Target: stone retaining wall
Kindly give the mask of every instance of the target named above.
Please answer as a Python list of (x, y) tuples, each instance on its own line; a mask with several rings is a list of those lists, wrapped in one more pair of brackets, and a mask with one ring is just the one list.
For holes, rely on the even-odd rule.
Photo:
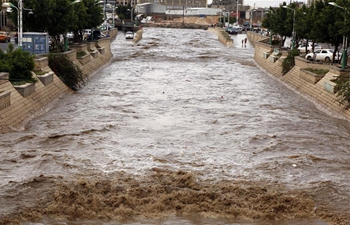
[(228, 47), (232, 47), (233, 45), (233, 39), (232, 41), (231, 36), (222, 29), (218, 32), (218, 39), (220, 42)]
[[(35, 58), (35, 70), (47, 71), (47, 74), (41, 76), (35, 75), (39, 79), (35, 84), (23, 86), (21, 91), (17, 90), (15, 86), (8, 81), (8, 73), (0, 73), (0, 133), (4, 133), (19, 130), (23, 130), (26, 123), (30, 120), (48, 111), (52, 106), (56, 100), (64, 94), (73, 93), (73, 91), (64, 84), (51, 70), (48, 65), (48, 58), (44, 56)], [(109, 31), (111, 37), (98, 40), (97, 41), (76, 46), (78, 49), (86, 51), (90, 61), (83, 64), (76, 58), (77, 51), (74, 46), (70, 46), (72, 49), (64, 53), (82, 70), (83, 74), (88, 76), (110, 61), (113, 56), (110, 47), (110, 43), (116, 38), (117, 32), (117, 28)], [(97, 56), (93, 57), (95, 53)]]
[[(335, 84), (332, 80), (337, 77), (345, 74), (349, 74), (350, 70), (341, 70), (339, 64), (310, 62), (300, 57), (295, 57), (295, 66), (285, 75), (282, 74), (282, 63), (284, 58), (284, 54), (278, 54), (273, 57), (274, 47), (263, 42), (255, 41), (253, 40), (263, 40), (259, 34), (255, 35), (252, 31), (248, 36), (255, 46), (254, 58), (257, 64), (266, 71), (281, 80), (285, 84), (293, 89), (300, 94), (311, 101), (331, 115), (345, 119), (350, 119), (350, 111), (341, 106), (337, 100)], [(304, 74), (305, 68), (322, 69), (330, 70), (325, 76), (316, 78), (308, 77)], [(271, 58), (277, 56), (277, 60)]]
[(255, 32), (252, 32), (248, 31), (247, 33), (247, 37), (253, 46), (257, 42), (266, 42), (264, 43), (268, 44), (270, 38), (266, 36), (264, 36)]

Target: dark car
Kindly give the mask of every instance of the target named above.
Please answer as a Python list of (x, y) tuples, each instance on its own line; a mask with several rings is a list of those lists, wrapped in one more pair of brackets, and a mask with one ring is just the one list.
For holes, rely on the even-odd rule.
[(233, 27), (228, 27), (226, 31), (228, 33), (234, 35), (238, 34), (238, 29)]
[(93, 30), (91, 34), (89, 34), (89, 36), (87, 38), (88, 41), (95, 40), (97, 40), (105, 36), (101, 33), (101, 31), (99, 30)]

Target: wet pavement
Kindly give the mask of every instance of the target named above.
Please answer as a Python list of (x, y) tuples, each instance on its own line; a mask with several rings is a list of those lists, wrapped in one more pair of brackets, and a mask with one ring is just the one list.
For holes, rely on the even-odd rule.
[(112, 45), (113, 61), (94, 74), (85, 88), (74, 94), (61, 99), (54, 108), (39, 118), (30, 122), (23, 131), (1, 135), (0, 151), (0, 206), (0, 221), (11, 222), (26, 218), (24, 224), (251, 224), (259, 225), (323, 224), (331, 220), (335, 224), (348, 224), (350, 175), (349, 157), (349, 123), (332, 117), (320, 111), (312, 104), (257, 67), (253, 59), (254, 50), (249, 42), (242, 47), (241, 40), (245, 38), (244, 34), (234, 36), (235, 48), (227, 48), (218, 41), (216, 35), (204, 30), (195, 30), (144, 28), (143, 39), (135, 46), (121, 31)]

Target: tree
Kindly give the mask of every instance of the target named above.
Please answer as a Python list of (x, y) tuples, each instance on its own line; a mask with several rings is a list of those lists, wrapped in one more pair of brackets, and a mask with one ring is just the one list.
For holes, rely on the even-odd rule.
[(333, 60), (334, 62), (334, 57), (338, 50), (339, 45), (342, 41), (342, 36), (339, 31), (344, 24), (344, 18), (341, 13), (334, 13), (335, 10), (339, 12), (335, 7), (328, 4), (328, 2), (316, 2), (314, 8), (312, 15), (312, 18), (315, 19), (313, 26), (312, 26), (310, 38), (315, 42), (328, 43), (334, 46), (334, 51)]
[(288, 20), (287, 9), (283, 8), (286, 4), (284, 1), (283, 4), (278, 8), (271, 8), (270, 6), (270, 10), (265, 19), (263, 20), (262, 25), (264, 27), (274, 34), (278, 34), (280, 35), (282, 40), (280, 44), (283, 46), (287, 36), (291, 36), (292, 30), (292, 20)]
[[(23, 10), (23, 26), (25, 31), (42, 32), (48, 32), (53, 39), (57, 46), (61, 46), (62, 35), (64, 35), (68, 32), (74, 32), (76, 38), (75, 41), (82, 41), (82, 37), (84, 29), (90, 29), (99, 25), (103, 22), (102, 8), (96, 4), (96, 0), (84, 0), (81, 2), (77, 3), (72, 0), (26, 0), (25, 3), (24, 8), (28, 8), (32, 9), (34, 13), (33, 15), (28, 15), (28, 10)], [(18, 12), (17, 11), (11, 15), (11, 19), (17, 23), (17, 16)], [(16, 0), (11, 0), (13, 4), (17, 5)]]
[(18, 82), (22, 81), (29, 82), (35, 82), (36, 80), (33, 76), (31, 72), (34, 68), (35, 63), (34, 62), (34, 56), (29, 53), (30, 52), (24, 51), (20, 48), (14, 49), (14, 46), (11, 44), (9, 44), (9, 47), (6, 53), (4, 52), (0, 49), (0, 71), (9, 72), (10, 76), (9, 75), (9, 80), (12, 82)]
[(311, 28), (310, 24), (311, 24), (308, 18), (309, 18), (307, 15), (307, 9), (305, 5), (303, 5), (302, 8), (296, 8), (295, 30), (296, 34), (296, 47), (298, 47), (301, 39), (307, 39), (307, 34), (310, 32)]

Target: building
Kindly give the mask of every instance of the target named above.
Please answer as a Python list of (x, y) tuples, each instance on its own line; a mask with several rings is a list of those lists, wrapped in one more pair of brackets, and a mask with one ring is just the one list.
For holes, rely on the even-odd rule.
[(138, 1), (137, 4), (149, 3), (153, 3), (162, 5), (166, 6), (167, 11), (168, 10), (175, 9), (192, 8), (196, 8), (207, 7), (207, 0), (136, 0)]
[(221, 9), (225, 8), (225, 10), (232, 11), (237, 11), (237, 5), (238, 7), (238, 11), (242, 11), (243, 4), (243, 0), (213, 0), (211, 6), (209, 7), (214, 8), (221, 8)]
[[(7, 22), (8, 24), (8, 22), (6, 14), (6, 10), (5, 10), (1, 8), (0, 11), (0, 30), (4, 30), (2, 29), (8, 25)], [(3, 0), (2, 2), (1, 0), (1, 6), (2, 4)]]
[(143, 4), (138, 4), (135, 6), (135, 10), (137, 13), (138, 14), (149, 15), (153, 15), (160, 14), (164, 15), (166, 10), (166, 6), (164, 5), (153, 3), (141, 3)]

